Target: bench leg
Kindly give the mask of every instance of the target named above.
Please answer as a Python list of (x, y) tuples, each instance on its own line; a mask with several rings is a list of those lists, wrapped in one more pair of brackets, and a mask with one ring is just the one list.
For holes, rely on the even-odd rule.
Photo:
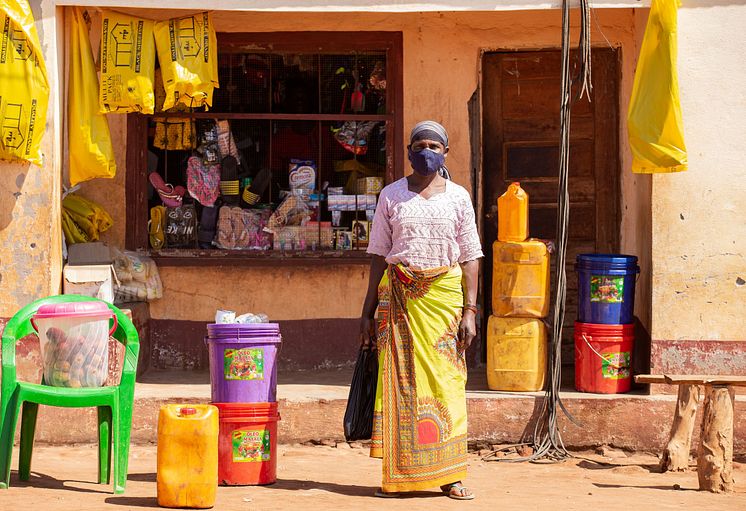
[(660, 468), (662, 472), (671, 471), (684, 471), (688, 469), (691, 444), (697, 409), (700, 397), (700, 390), (698, 385), (679, 385), (677, 402), (668, 443), (662, 454)]
[(699, 484), (699, 489), (717, 493), (724, 492), (732, 492), (734, 484), (732, 473), (733, 443), (733, 408), (732, 391), (726, 386), (709, 386), (705, 386), (705, 396), (701, 435), (697, 464)]

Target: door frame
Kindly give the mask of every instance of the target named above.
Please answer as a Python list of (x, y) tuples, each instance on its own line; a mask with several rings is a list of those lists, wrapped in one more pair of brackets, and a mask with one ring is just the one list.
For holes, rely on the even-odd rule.
[[(620, 89), (622, 77), (622, 46), (592, 45), (592, 53), (611, 50), (617, 57), (613, 59), (614, 69), (610, 70), (615, 78), (610, 81), (600, 81), (599, 85), (613, 88), (607, 92), (616, 98), (608, 119), (616, 131), (614, 143), (610, 184), (610, 193), (614, 202), (612, 219), (602, 231), (606, 236), (605, 246), (599, 247), (596, 241), (597, 249), (614, 253), (618, 252), (620, 245), (623, 197), (621, 195), (622, 132), (621, 127), (621, 105)], [(479, 124), (477, 132), (478, 148), (472, 152), (478, 160), (474, 164), (476, 171), (473, 181), (476, 186), (474, 193), (477, 216), (477, 226), (480, 233), (484, 234), (485, 214), (488, 206), (485, 196), (485, 171), (484, 166), (485, 124), (489, 115), (484, 103), (485, 83), (485, 67), (486, 57), (491, 54), (508, 54), (555, 51), (561, 51), (560, 47), (542, 47), (540, 48), (484, 48), (480, 50), (478, 65), (478, 92)], [(479, 356), (481, 363), (486, 363), (487, 331), (487, 322), (492, 312), (484, 308), (486, 293), (491, 291), (491, 285), (485, 282), (484, 264), (479, 275), (478, 300), (482, 314), (481, 321), (478, 327), (479, 333), (478, 337), (481, 343)], [(482, 239), (485, 255), (493, 248)], [(550, 292), (554, 303), (555, 292), (553, 287)], [(594, 90), (598, 90), (596, 80), (593, 80)], [(496, 122), (500, 123), (501, 119), (498, 114)], [(598, 214), (599, 201), (595, 205)], [(489, 257), (484, 257), (485, 263)], [(554, 265), (554, 259), (550, 264)]]

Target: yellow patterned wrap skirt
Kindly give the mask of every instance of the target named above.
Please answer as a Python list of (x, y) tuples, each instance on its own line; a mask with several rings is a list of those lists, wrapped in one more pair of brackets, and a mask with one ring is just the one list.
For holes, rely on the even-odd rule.
[(382, 488), (385, 492), (402, 492), (423, 490), (456, 482), (465, 478), (467, 463), (467, 422), (465, 388), (467, 374), (464, 351), (457, 338), (463, 307), (462, 273), (460, 266), (448, 267), (419, 271), (400, 265), (390, 265), (379, 284), (378, 331), (379, 372), (370, 456), (381, 458), (383, 471)]

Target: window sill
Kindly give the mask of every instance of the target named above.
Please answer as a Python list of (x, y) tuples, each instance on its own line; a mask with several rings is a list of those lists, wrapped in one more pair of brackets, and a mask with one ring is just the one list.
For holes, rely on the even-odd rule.
[(151, 251), (150, 255), (158, 266), (187, 266), (191, 267), (208, 266), (242, 266), (246, 267), (267, 266), (320, 266), (343, 265), (368, 265), (372, 257), (362, 250), (289, 251), (249, 251), (210, 249), (168, 249), (159, 251)]

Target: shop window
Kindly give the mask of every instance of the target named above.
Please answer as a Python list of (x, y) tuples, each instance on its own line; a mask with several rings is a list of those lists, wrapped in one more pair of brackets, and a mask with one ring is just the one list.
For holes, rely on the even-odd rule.
[[(148, 116), (133, 114), (128, 117), (127, 188), (127, 247), (151, 251), (161, 264), (199, 264), (204, 261), (218, 262), (301, 259), (335, 260), (339, 258), (364, 261), (367, 239), (381, 186), (402, 175), (401, 40), (400, 33), (373, 32), (367, 33), (283, 33), (218, 35), (219, 87), (215, 92), (210, 111), (170, 111)], [(160, 216), (165, 219), (164, 241), (150, 239)], [(181, 206), (168, 197), (185, 190)], [(151, 209), (171, 202), (164, 211)]]

